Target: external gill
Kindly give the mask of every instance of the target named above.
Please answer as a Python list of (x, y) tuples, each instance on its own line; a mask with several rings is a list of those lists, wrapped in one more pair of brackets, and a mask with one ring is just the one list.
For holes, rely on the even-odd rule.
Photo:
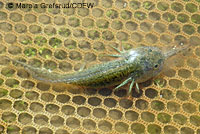
[[(139, 89), (140, 91), (138, 83), (135, 82), (134, 78), (130, 77), (129, 77), (116, 87), (115, 86), (114, 90), (118, 90), (119, 88), (129, 83), (130, 81), (131, 83), (129, 86), (128, 94), (130, 94), (135, 83), (136, 87), (136, 92), (139, 93), (140, 93)], [(113, 55), (109, 55), (107, 56), (115, 57), (120, 58), (118, 57), (123, 57), (126, 52), (122, 44), (122, 50), (119, 49), (115, 47), (111, 46), (110, 47), (117, 51), (119, 54), (114, 54), (116, 55), (111, 54)]]
[(118, 58), (123, 57), (124, 53), (126, 52), (122, 44), (121, 48), (122, 46), (122, 50), (119, 49), (111, 45), (108, 46), (114, 49), (114, 50), (118, 52), (118, 54), (106, 54), (106, 56), (108, 56)]

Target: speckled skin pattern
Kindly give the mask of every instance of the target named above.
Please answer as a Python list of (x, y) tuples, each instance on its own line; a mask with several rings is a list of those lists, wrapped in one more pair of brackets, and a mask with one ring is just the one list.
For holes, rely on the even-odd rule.
[(162, 70), (163, 62), (165, 58), (163, 54), (159, 48), (155, 47), (140, 47), (138, 48), (123, 52), (120, 57), (115, 60), (101, 64), (99, 64), (79, 72), (76, 72), (72, 74), (58, 74), (52, 73), (44, 69), (36, 68), (34, 68), (21, 62), (17, 61), (17, 63), (21, 64), (27, 69), (31, 71), (33, 76), (37, 79), (50, 82), (61, 82), (85, 86), (97, 87), (101, 86), (114, 85), (121, 82), (129, 77), (131, 77), (137, 82), (143, 82), (156, 75)]
[(76, 84), (84, 86), (90, 86), (95, 87), (113, 85), (117, 84), (126, 79), (130, 77), (136, 81), (134, 82), (143, 82), (156, 75), (161, 71), (163, 63), (164, 57), (162, 53), (158, 48), (154, 47), (142, 47), (134, 50), (127, 51), (121, 54), (121, 57), (115, 60), (105, 63), (97, 65), (80, 72), (74, 74), (72, 78), (68, 76), (65, 76), (67, 77), (60, 80), (64, 82)]
[(140, 47), (126, 51), (122, 51), (117, 59), (104, 63), (93, 66), (87, 69), (70, 74), (61, 74), (53, 73), (45, 69), (35, 68), (19, 61), (11, 60), (21, 65), (31, 73), (33, 77), (39, 80), (55, 83), (60, 83), (58, 82), (90, 87), (103, 87), (120, 84), (117, 88), (121, 87), (131, 81), (133, 81), (129, 89), (129, 93), (130, 92), (134, 83), (138, 86), (137, 84), (145, 81), (159, 74), (163, 67), (165, 60), (179, 52), (182, 51), (183, 47), (177, 48), (175, 47), (169, 51), (164, 53), (160, 48), (156, 47), (144, 46), (145, 47)]

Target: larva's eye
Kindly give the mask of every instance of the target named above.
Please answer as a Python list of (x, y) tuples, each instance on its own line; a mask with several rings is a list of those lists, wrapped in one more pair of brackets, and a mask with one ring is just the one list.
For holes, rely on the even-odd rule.
[(158, 68), (158, 64), (154, 65), (154, 68), (157, 69)]
[(152, 49), (149, 49), (149, 52), (152, 52)]

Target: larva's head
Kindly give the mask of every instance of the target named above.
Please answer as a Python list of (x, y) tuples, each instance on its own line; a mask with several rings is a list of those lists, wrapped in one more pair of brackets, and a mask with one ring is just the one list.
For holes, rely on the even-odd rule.
[(164, 61), (165, 61), (165, 57), (162, 51), (157, 47), (144, 47), (143, 49), (144, 53), (144, 57), (143, 55), (141, 61), (144, 66), (144, 68), (143, 68), (149, 76), (153, 77), (160, 73), (163, 67)]
[(159, 74), (163, 69), (164, 64), (167, 65), (164, 63), (168, 63), (169, 59), (179, 53), (189, 48), (191, 46), (186, 44), (187, 45), (182, 45), (170, 47), (165, 47), (170, 49), (166, 50), (163, 48), (161, 49), (157, 47), (146, 46), (137, 48), (138, 49), (129, 51), (129, 61), (132, 62), (136, 63), (139, 71), (140, 73), (138, 76), (139, 82), (143, 82)]
[[(138, 75), (137, 82), (143, 82), (159, 74), (163, 68), (163, 65), (165, 60), (165, 56), (161, 50), (157, 47), (139, 47), (133, 52), (131, 52), (135, 54), (134, 55), (132, 55), (133, 58), (134, 56), (135, 55), (136, 55), (135, 61), (138, 67), (138, 69), (140, 73), (136, 75)], [(130, 58), (131, 56), (130, 54)]]

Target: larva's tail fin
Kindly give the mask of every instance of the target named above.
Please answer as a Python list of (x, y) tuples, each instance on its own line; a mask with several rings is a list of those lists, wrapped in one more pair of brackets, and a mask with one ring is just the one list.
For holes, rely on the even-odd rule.
[(32, 77), (38, 80), (44, 81), (47, 82), (57, 83), (60, 82), (64, 82), (64, 75), (56, 73), (54, 73), (49, 70), (42, 68), (43, 69), (35, 67), (34, 67), (20, 61), (16, 60), (14, 60), (9, 58), (7, 58), (13, 62), (14, 65), (15, 63), (20, 65), (32, 75)]

